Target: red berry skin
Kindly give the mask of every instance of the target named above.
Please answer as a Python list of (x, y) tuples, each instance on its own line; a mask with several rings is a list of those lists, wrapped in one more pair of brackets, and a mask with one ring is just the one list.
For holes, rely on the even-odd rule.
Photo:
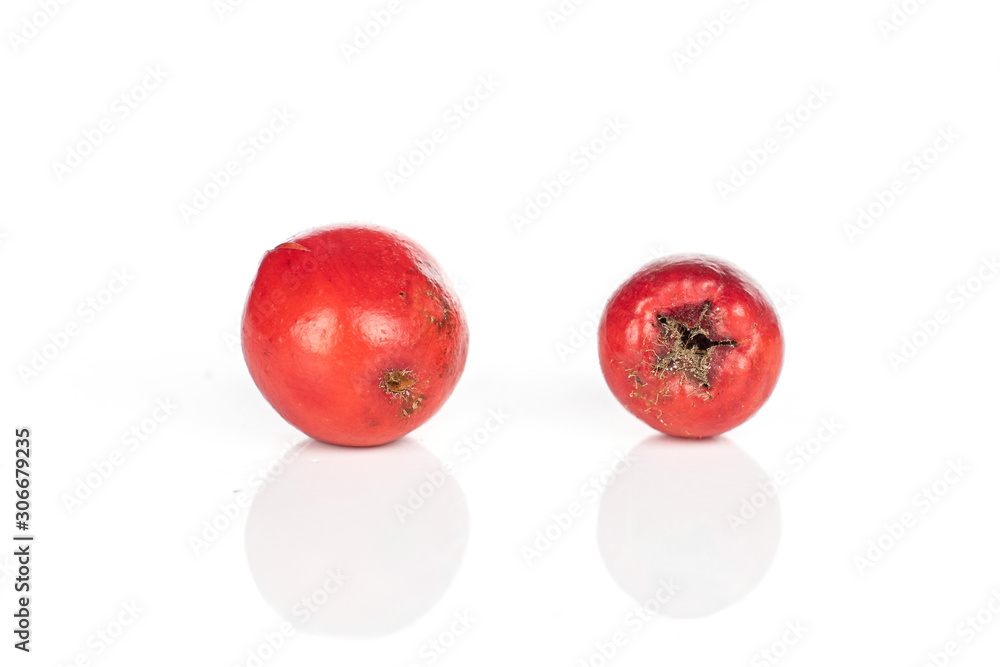
[(454, 389), (466, 362), (469, 333), (460, 303), (436, 261), (422, 247), (394, 231), (370, 225), (345, 224), (311, 230), (265, 253), (249, 293), (242, 320), (242, 348), (249, 372), (264, 397), (285, 420), (308, 435), (323, 442), (352, 446), (370, 446), (388, 443), (415, 429), (437, 412)]
[(763, 291), (750, 277), (732, 265), (716, 258), (698, 255), (678, 255), (651, 262), (626, 281), (610, 298), (599, 325), (599, 354), (603, 375), (614, 396), (633, 414), (657, 430), (672, 436), (692, 438), (712, 437), (732, 429), (751, 417), (772, 393), (782, 367), (784, 343), (777, 314)]

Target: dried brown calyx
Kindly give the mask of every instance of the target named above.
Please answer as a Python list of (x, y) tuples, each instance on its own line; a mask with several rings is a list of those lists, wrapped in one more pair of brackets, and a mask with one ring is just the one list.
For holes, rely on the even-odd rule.
[(657, 342), (658, 348), (652, 369), (653, 373), (662, 378), (667, 373), (683, 374), (691, 381), (704, 388), (710, 388), (709, 373), (712, 367), (714, 349), (721, 346), (732, 347), (737, 345), (737, 341), (713, 339), (710, 333), (703, 326), (704, 319), (712, 307), (712, 302), (706, 301), (703, 305), (694, 326), (690, 326), (679, 320), (661, 313), (656, 314), (660, 335)]
[(380, 385), (390, 397), (403, 401), (399, 413), (404, 417), (409, 417), (419, 408), (424, 401), (424, 395), (412, 389), (417, 383), (417, 378), (411, 370), (393, 370), (385, 373), (380, 381)]
[(416, 384), (417, 380), (409, 370), (394, 370), (388, 372), (384, 375), (380, 384), (389, 393), (395, 395), (403, 394), (411, 387)]

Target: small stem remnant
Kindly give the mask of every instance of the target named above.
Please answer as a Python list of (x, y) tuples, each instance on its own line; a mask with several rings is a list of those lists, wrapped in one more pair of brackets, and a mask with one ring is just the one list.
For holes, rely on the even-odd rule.
[(389, 393), (395, 395), (402, 394), (415, 384), (416, 380), (411, 372), (407, 370), (397, 370), (387, 372), (382, 379), (381, 386)]
[(390, 400), (401, 400), (400, 414), (405, 418), (409, 417), (418, 409), (425, 400), (425, 396), (416, 389), (412, 389), (418, 381), (414, 373), (409, 370), (394, 370), (385, 372), (380, 381), (380, 387), (390, 396)]

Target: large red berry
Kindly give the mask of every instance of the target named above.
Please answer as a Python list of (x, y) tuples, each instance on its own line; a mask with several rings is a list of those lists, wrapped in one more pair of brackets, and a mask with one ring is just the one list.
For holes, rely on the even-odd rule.
[(599, 326), (599, 354), (603, 374), (612, 392), (628, 410), (655, 429), (676, 437), (712, 437), (734, 428), (752, 416), (769, 397), (777, 381), (783, 358), (783, 340), (777, 314), (760, 287), (739, 269), (719, 259), (694, 255), (679, 255), (654, 261), (626, 281), (609, 300)]
[(276, 247), (264, 255), (246, 302), (242, 326), (242, 347), (250, 374), (265, 398), (283, 418), (306, 434), (321, 441), (343, 445), (364, 446), (388, 443), (415, 429), (436, 412), (452, 392), (464, 367), (468, 346), (468, 329), (459, 301), (435, 260), (421, 247), (399, 234), (379, 227), (350, 224), (312, 230)]

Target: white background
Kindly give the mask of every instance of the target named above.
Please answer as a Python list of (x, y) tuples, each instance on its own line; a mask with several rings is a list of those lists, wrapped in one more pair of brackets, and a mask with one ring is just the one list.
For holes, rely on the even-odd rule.
[[(13, 650), (13, 546), (2, 548), (4, 664), (246, 665), (284, 621), (289, 600), (322, 584), (315, 563), (336, 561), (355, 586), (321, 608), (334, 634), (310, 634), (300, 627), (261, 663), (271, 665), (770, 664), (760, 651), (773, 650), (786, 665), (921, 664), (953, 642), (949, 665), (995, 665), (1000, 647), (1000, 617), (987, 609), (979, 632), (966, 623), (1000, 590), (999, 457), (995, 435), (998, 284), (988, 262), (997, 258), (998, 4), (984, 0), (910, 2), (897, 30), (887, 30), (891, 1), (587, 2), (552, 26), (554, 2), (408, 1), (349, 63), (343, 48), (388, 2), (247, 2), (223, 13), (208, 0), (155, 4), (105, 0), (60, 4), (49, 19), (32, 0), (9, 0), (1, 11), (0, 290), (4, 343), (1, 535), (13, 534), (14, 428), (32, 428), (33, 652)], [(430, 249), (457, 285), (472, 329), (468, 367), (448, 405), (401, 444), (374, 450), (307, 449), (249, 510), (232, 503), (255, 493), (254, 474), (304, 437), (276, 415), (251, 383), (236, 340), (243, 301), (262, 253), (307, 227), (361, 219), (397, 229)], [(786, 363), (774, 395), (754, 418), (716, 442), (688, 444), (661, 439), (617, 404), (600, 377), (593, 323), (614, 288), (647, 260), (677, 251), (725, 257), (757, 278), (782, 311)], [(385, 513), (446, 461), (458, 468), (409, 523)], [(666, 572), (687, 587), (637, 628), (634, 595)], [(725, 521), (769, 473), (786, 481), (745, 527)], [(393, 190), (384, 176), (439, 127), (447, 139)], [(231, 159), (241, 170), (196, 216), (181, 213)], [(295, 117), (250, 161), (244, 142), (267, 127), (276, 108)], [(579, 152), (611, 119), (625, 128), (582, 172)], [(873, 207), (898, 178), (901, 194), (861, 233), (848, 234), (860, 207)], [(499, 84), (458, 126), (448, 110), (476, 92), (480, 76)], [(609, 469), (620, 452), (632, 462), (600, 496), (587, 483)], [(133, 602), (143, 610), (109, 647), (98, 639)], [(538, 196), (563, 169), (573, 180), (554, 201)], [(725, 200), (718, 188), (737, 168), (754, 173)], [(203, 550), (191, 546), (212, 520), (227, 527)], [(525, 226), (513, 222), (530, 200), (548, 205)], [(918, 498), (953, 466), (967, 471), (938, 483), (934, 502)], [(112, 129), (92, 151), (86, 142), (105, 118)], [(89, 478), (99, 482), (84, 501), (66, 503)], [(474, 619), (459, 637), (449, 635), (456, 613)], [(73, 150), (89, 153), (68, 173), (58, 167)], [(92, 476), (118, 451), (110, 477)], [(767, 145), (764, 166), (743, 163)], [(553, 522), (577, 503), (567, 529)], [(816, 454), (806, 463), (794, 451), (809, 444)], [(123, 434), (147, 429), (134, 449)], [(912, 169), (926, 148), (933, 164)], [(601, 656), (616, 632), (621, 646)]]

